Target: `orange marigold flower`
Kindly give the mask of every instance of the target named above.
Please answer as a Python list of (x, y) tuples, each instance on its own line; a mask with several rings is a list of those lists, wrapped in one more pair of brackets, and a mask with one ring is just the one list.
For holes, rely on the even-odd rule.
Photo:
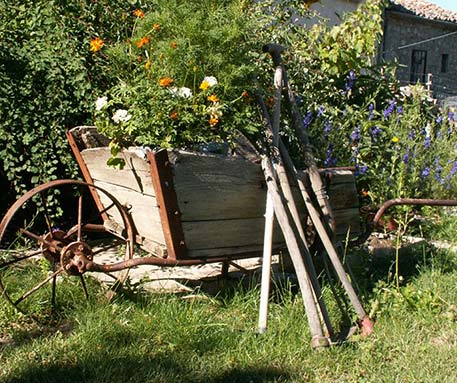
[(145, 68), (146, 70), (150, 68), (151, 66), (151, 62), (152, 61), (148, 60), (147, 61), (145, 64)]
[(141, 38), (136, 44), (138, 48), (140, 48), (149, 43), (150, 40), (149, 37), (145, 36), (146, 37)]
[(139, 9), (137, 9), (133, 11), (134, 16), (141, 18), (144, 18), (145, 15), (143, 11)]
[(219, 119), (217, 117), (213, 116), (211, 116), (209, 122), (211, 126), (215, 126), (219, 121)]
[(160, 86), (164, 87), (168, 87), (169, 86), (173, 83), (173, 79), (172, 79), (169, 77), (163, 77), (165, 78), (161, 78), (159, 81)]
[(159, 23), (154, 23), (153, 28), (155, 31), (159, 31), (161, 28), (161, 27)]
[(242, 92), (242, 97), (245, 98), (245, 99), (250, 97), (249, 93), (245, 90)]
[(364, 189), (363, 188), (361, 193), (363, 197), (367, 197), (369, 195), (368, 191), (367, 191)]
[(209, 101), (215, 103), (217, 103), (219, 100), (218, 96), (214, 94), (213, 94), (207, 97), (208, 102)]
[(100, 38), (97, 37), (97, 38), (92, 39), (90, 42), (90, 51), (92, 52), (96, 52), (100, 50), (104, 45), (104, 41)]
[(175, 120), (179, 119), (178, 118), (178, 113), (175, 111), (174, 111), (170, 113), (170, 119)]
[(171, 48), (176, 49), (177, 47), (177, 43), (174, 41), (170, 43)]

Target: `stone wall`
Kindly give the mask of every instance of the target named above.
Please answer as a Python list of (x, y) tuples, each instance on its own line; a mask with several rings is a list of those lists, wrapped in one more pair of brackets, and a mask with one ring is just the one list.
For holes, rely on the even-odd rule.
[[(435, 21), (415, 16), (386, 10), (385, 23), (384, 41), (381, 47), (381, 57), (392, 62), (396, 58), (400, 65), (396, 74), (403, 86), (410, 83), (411, 66), (413, 50), (421, 50), (426, 51), (426, 72), (433, 75), (431, 88), (433, 97), (440, 99), (457, 95), (457, 24), (447, 22)], [(442, 72), (442, 54), (448, 55), (448, 63), (447, 72)], [(417, 43), (429, 39), (434, 39), (418, 44)]]

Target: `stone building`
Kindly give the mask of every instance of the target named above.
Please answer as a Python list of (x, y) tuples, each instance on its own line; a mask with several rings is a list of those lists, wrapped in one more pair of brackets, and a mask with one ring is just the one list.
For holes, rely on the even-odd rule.
[[(433, 97), (443, 100), (453, 96), (457, 97), (457, 12), (451, 12), (424, 0), (389, 0), (389, 4), (385, 10), (384, 17), (384, 38), (379, 49), (379, 59), (390, 61), (398, 60), (399, 65), (397, 73), (402, 85), (420, 82), (429, 87)], [(344, 13), (354, 11), (364, 0), (309, 0), (311, 4), (310, 8), (328, 20), (329, 25), (335, 25), (339, 23)]]
[(433, 97), (442, 100), (452, 96), (457, 96), (457, 13), (447, 10), (423, 0), (390, 0), (390, 5), (385, 9), (384, 26), (384, 37), (380, 50), (380, 58), (389, 61), (397, 60), (399, 64), (397, 76), (403, 85), (420, 82), (430, 88)]

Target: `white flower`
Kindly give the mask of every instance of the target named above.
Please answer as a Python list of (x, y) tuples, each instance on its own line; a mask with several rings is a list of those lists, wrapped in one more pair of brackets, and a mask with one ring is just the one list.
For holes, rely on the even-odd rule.
[(96, 111), (100, 111), (101, 110), (106, 106), (108, 102), (108, 98), (105, 96), (98, 98), (95, 103), (96, 107)]
[(178, 95), (185, 98), (189, 98), (192, 97), (192, 93), (191, 89), (190, 89), (186, 87), (182, 87), (178, 89)]
[(187, 98), (193, 97), (192, 96), (192, 92), (190, 88), (184, 87), (179, 88), (173, 87), (174, 88), (170, 88), (171, 93), (180, 97)]
[(117, 124), (121, 122), (125, 122), (129, 121), (132, 116), (128, 112), (127, 110), (122, 109), (118, 109), (114, 114), (112, 118), (115, 123)]
[(208, 83), (209, 87), (215, 86), (218, 82), (216, 78), (213, 76), (207, 76), (203, 79), (203, 83), (204, 82)]

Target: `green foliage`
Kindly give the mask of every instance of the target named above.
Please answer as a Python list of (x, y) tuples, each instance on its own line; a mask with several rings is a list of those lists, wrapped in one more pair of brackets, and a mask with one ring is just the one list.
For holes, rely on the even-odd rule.
[[(343, 166), (354, 166), (363, 203), (375, 206), (390, 198), (405, 197), (451, 198), (457, 182), (453, 174), (457, 173), (454, 112), (440, 111), (432, 101), (423, 87), (417, 86), (401, 89), (395, 77), (395, 64), (377, 63), (377, 51), (382, 35), (382, 18), (384, 2), (379, 0), (370, 0), (365, 2), (354, 12), (346, 14), (341, 24), (330, 28), (324, 23), (318, 23), (310, 28), (302, 28), (299, 24), (277, 29), (273, 40), (289, 48), (284, 55), (289, 71), (289, 78), (299, 96), (305, 127), (308, 131), (314, 147), (314, 152), (320, 165), (324, 167)], [(289, 123), (286, 115), (283, 122), (285, 134), (293, 148), (294, 142), (287, 128)], [(259, 31), (257, 35), (266, 36), (265, 32)]]
[(253, 98), (253, 81), (257, 68), (249, 52), (260, 50), (251, 33), (257, 22), (248, 15), (253, 6), (248, 2), (239, 0), (222, 2), (211, 0), (200, 1), (158, 1), (152, 11), (137, 17), (132, 31), (115, 45), (106, 45), (96, 53), (108, 55), (109, 61), (105, 69), (118, 77), (120, 81), (101, 98), (96, 113), (96, 124), (100, 131), (112, 139), (113, 156), (123, 146), (129, 144), (149, 145), (155, 147), (187, 147), (203, 142), (228, 140), (237, 129), (249, 134), (257, 131), (261, 125)]
[(2, 0), (0, 4), (0, 107), (0, 177), (2, 181), (2, 190), (8, 190), (8, 198), (1, 202), (7, 203), (36, 184), (49, 180), (76, 175), (76, 169), (65, 136), (65, 130), (76, 125), (91, 122), (93, 90), (108, 86), (112, 80), (111, 74), (104, 72), (93, 73), (87, 69), (105, 60), (89, 53), (89, 41), (96, 33), (103, 33), (107, 39), (116, 39), (127, 23), (122, 22), (124, 13), (133, 10), (133, 4), (126, 8), (125, 2), (104, 0), (92, 1), (34, 1), (32, 6), (28, 1), (17, 1), (13, 3)]

